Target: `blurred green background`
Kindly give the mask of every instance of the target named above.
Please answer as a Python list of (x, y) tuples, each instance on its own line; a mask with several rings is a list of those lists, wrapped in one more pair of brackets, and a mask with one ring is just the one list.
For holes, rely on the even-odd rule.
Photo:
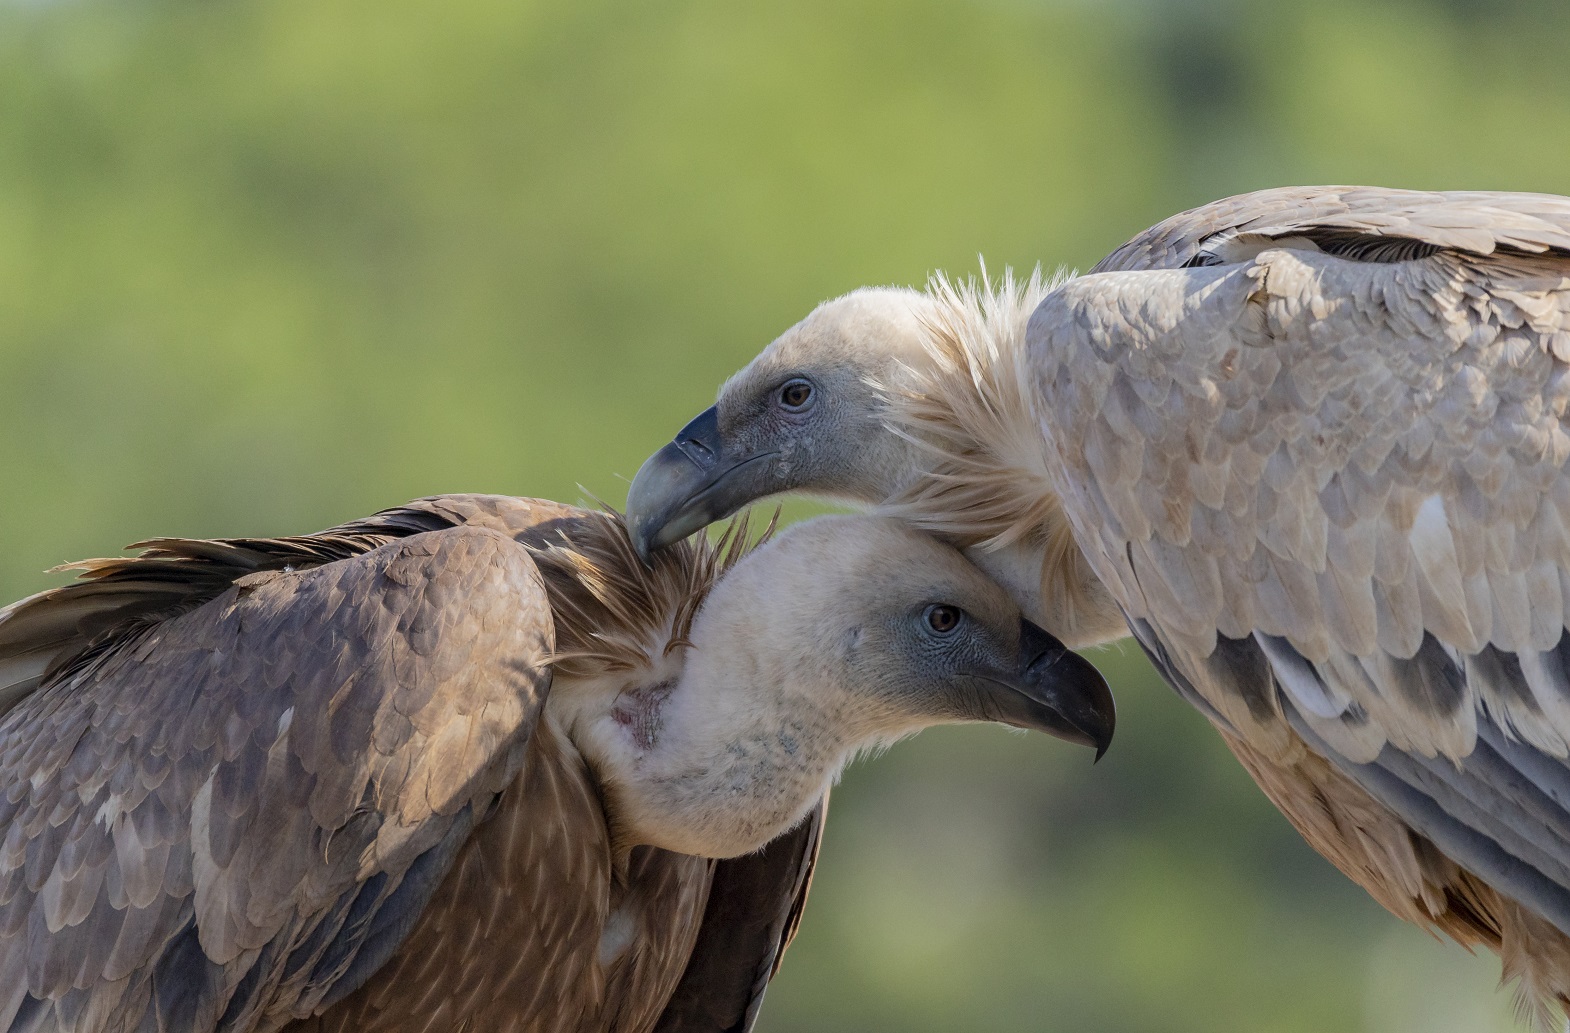
[[(0, 0), (0, 598), (55, 584), (41, 569), (146, 536), (299, 533), (432, 492), (489, 491), (621, 502), (627, 478), (732, 371), (819, 300), (867, 283), (920, 283), (930, 271), (1086, 264), (1159, 217), (1229, 193), (1294, 182), (1570, 191), (1570, 9), (1558, 2), (1317, 0), (1310, 3), (811, 0), (773, 7), (722, 2), (243, 0)], [(842, 783), (805, 929), (765, 1007), (764, 1030), (782, 1031), (1335, 1031), (1477, 1033), (1511, 1029), (1493, 958), (1473, 958), (1387, 916), (1301, 843), (1192, 713), (1129, 654), (1106, 652), (1123, 708), (1117, 748), (1093, 771), (1083, 751), (994, 729), (939, 729), (851, 771)]]

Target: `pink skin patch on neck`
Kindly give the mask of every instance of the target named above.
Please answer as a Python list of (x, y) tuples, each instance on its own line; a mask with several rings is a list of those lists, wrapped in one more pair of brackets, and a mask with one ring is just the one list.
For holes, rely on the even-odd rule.
[(663, 705), (674, 690), (675, 683), (673, 679), (654, 684), (626, 689), (619, 694), (612, 710), (613, 719), (619, 724), (627, 728), (635, 745), (642, 750), (653, 749), (663, 724)]

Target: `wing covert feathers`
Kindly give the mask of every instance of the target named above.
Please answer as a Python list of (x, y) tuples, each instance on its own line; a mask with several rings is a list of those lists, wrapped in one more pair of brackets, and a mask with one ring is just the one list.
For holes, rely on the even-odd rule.
[[(647, 1030), (670, 995), (698, 930), (714, 861), (642, 848), (634, 851), (624, 878), (613, 879), (611, 851), (600, 801), (582, 759), (548, 718), (537, 731), (524, 769), (502, 796), (494, 813), (465, 842), (435, 901), (421, 913), (405, 943), (368, 984), (322, 1014), (289, 1026), (289, 1033), (443, 1033), (459, 1024), (500, 1033)], [(607, 926), (622, 928), (620, 936), (606, 936)], [(622, 950), (602, 950), (602, 941)]]
[[(467, 828), (517, 771), (545, 689), (552, 628), (542, 584), (528, 553), (494, 530), (461, 528), (411, 536), (376, 550), (308, 570), (247, 575), (199, 608), (146, 627), (132, 639), (35, 690), (0, 721), (0, 828), (0, 1029), (22, 1015), (102, 1013), (110, 1030), (151, 1009), (190, 1007), (222, 1011), (241, 987), (268, 1004), (258, 1023), (310, 1006), (354, 955), (363, 927), (347, 924), (353, 911), (374, 911), (418, 860)], [(174, 949), (188, 955), (177, 976), (201, 981), (166, 1004), (158, 994)]]
[(1507, 977), (1518, 977), (1531, 1000), (1570, 1002), (1570, 606), (1570, 432), (1570, 199), (1544, 195), (1416, 192), (1330, 187), (1262, 191), (1181, 214), (1141, 235), (1043, 300), (1027, 327), (1028, 374), (1055, 492), (1085, 556), (1168, 676), (1209, 713), (1245, 766), (1311, 843), (1397, 915), (1502, 952)]
[[(1218, 634), (1236, 639), (1257, 633), (1282, 639), (1320, 669), (1331, 697), (1359, 704), (1401, 749), (1463, 757), (1473, 741), (1465, 719), (1478, 705), (1478, 687), (1463, 678), (1456, 694), (1426, 680), (1420, 654), (1429, 640), (1468, 657), (1486, 648), (1535, 658), (1558, 647), (1570, 587), (1570, 480), (1561, 476), (1570, 445), (1563, 423), (1570, 370), (1555, 352), (1570, 333), (1570, 262), (1552, 256), (1474, 258), (1445, 250), (1420, 261), (1371, 265), (1310, 251), (1277, 249), (1236, 264), (1091, 275), (1069, 283), (1038, 309), (1030, 328), (1039, 416), (1063, 473), (1058, 492), (1093, 565), (1131, 615), (1149, 617), (1181, 652), (1206, 657)], [(1492, 693), (1516, 733), (1565, 755), (1564, 700)]]
[[(1355, 186), (1281, 187), (1230, 197), (1173, 216), (1116, 249), (1094, 267), (1091, 272), (1178, 267), (1215, 260), (1218, 247), (1239, 238), (1255, 247), (1273, 240), (1289, 240), (1297, 247), (1318, 247), (1363, 262), (1398, 261), (1431, 255), (1441, 248), (1486, 257), (1502, 251), (1524, 254), (1570, 253), (1570, 199), (1558, 195), (1486, 191), (1431, 192)], [(1424, 248), (1388, 248), (1399, 242), (1416, 242)]]
[(139, 556), (84, 560), (56, 568), (76, 572), (79, 582), (43, 592), (0, 609), (0, 715), (68, 664), (88, 659), (142, 628), (196, 608), (247, 575), (282, 570), (301, 570), (358, 555), (412, 534), (468, 524), (515, 534), (541, 523), (568, 518), (584, 511), (552, 502), (481, 495), (430, 497), (311, 535), (269, 539), (252, 538), (217, 540), (159, 538), (133, 544)]

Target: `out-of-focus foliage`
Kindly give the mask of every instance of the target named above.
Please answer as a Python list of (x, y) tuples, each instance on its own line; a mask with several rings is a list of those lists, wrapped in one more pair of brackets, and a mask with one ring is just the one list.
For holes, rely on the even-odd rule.
[[(919, 282), (934, 268), (1085, 265), (1158, 217), (1225, 194), (1268, 185), (1324, 181), (1570, 191), (1570, 9), (1552, 0), (1310, 3), (807, 0), (773, 7), (708, 0), (534, 2), (17, 0), (0, 6), (0, 589), (6, 600), (55, 582), (40, 569), (154, 534), (262, 534), (309, 530), (424, 494), (465, 489), (619, 501), (637, 462), (710, 398), (719, 380), (818, 300), (868, 282)], [(765, 1012), (765, 1030), (1345, 1031), (1468, 1033), (1509, 1028), (1495, 966), (1397, 924), (1305, 847), (1248, 781), (1207, 727), (1130, 655), (1105, 654), (1123, 706), (1117, 748), (1093, 771), (1082, 751), (993, 729), (940, 729), (850, 773), (838, 795), (812, 909)]]

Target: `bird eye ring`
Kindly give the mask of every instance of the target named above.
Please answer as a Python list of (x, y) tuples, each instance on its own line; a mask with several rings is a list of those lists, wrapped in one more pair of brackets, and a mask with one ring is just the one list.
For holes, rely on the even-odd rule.
[(781, 407), (791, 412), (803, 412), (812, 404), (815, 392), (811, 382), (802, 378), (797, 378), (786, 382), (780, 389), (778, 397)]
[(927, 608), (924, 615), (927, 626), (934, 632), (941, 635), (946, 635), (954, 631), (961, 622), (963, 613), (959, 608), (945, 604), (934, 604)]

